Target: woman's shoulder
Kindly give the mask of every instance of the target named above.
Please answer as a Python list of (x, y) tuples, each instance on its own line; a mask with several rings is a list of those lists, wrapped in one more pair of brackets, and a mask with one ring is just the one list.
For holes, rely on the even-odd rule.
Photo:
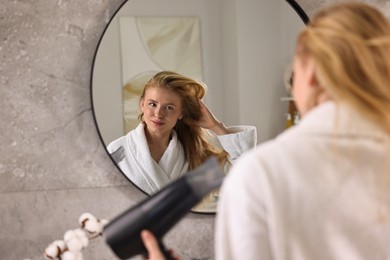
[(294, 157), (294, 153), (296, 153), (298, 148), (296, 145), (295, 138), (296, 132), (288, 130), (284, 132), (275, 138), (266, 141), (262, 143), (257, 144), (257, 146), (247, 151), (240, 156), (234, 164), (242, 170), (238, 170), (241, 172), (247, 171), (248, 175), (256, 173), (256, 170), (251, 169), (263, 169), (264, 171), (272, 169), (276, 167), (292, 157)]
[(114, 151), (124, 144), (127, 138), (129, 138), (136, 130), (137, 129), (133, 129), (125, 135), (121, 136), (114, 140), (110, 142), (108, 146), (107, 145), (107, 150), (110, 152)]
[(107, 148), (108, 152), (111, 153), (115, 151), (121, 146), (122, 146), (123, 143), (125, 138), (126, 138), (126, 134), (125, 136), (122, 136), (112, 141), (108, 144), (106, 148)]

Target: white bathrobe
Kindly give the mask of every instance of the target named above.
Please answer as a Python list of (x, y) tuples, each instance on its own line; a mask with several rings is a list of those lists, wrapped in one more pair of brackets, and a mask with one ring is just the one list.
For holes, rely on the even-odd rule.
[[(312, 260), (390, 259), (390, 229), (389, 206), (390, 190), (388, 189), (389, 171), (384, 169), (384, 163), (389, 161), (389, 137), (376, 127), (356, 113), (343, 108), (337, 109), (333, 102), (327, 102), (309, 112), (298, 125), (288, 130), (273, 140), (260, 145), (237, 160), (222, 185), (218, 207), (215, 243), (216, 247), (216, 259), (227, 260), (240, 259), (285, 260), (289, 259)], [(382, 187), (384, 194), (379, 192)]]
[[(181, 176), (188, 171), (188, 163), (185, 157), (182, 145), (178, 139), (175, 131), (172, 132), (172, 137), (167, 148), (159, 162), (157, 162), (151, 157), (144, 130), (144, 126), (141, 122), (137, 128), (131, 131), (126, 135), (115, 140), (108, 145), (107, 149), (119, 167), (131, 182), (150, 195), (154, 193)], [(254, 147), (257, 141), (256, 128), (252, 126), (238, 126), (234, 127), (228, 127), (230, 134), (217, 136), (216, 142), (220, 144), (228, 153), (230, 162), (236, 159), (244, 152)], [(226, 171), (230, 163), (225, 166)]]

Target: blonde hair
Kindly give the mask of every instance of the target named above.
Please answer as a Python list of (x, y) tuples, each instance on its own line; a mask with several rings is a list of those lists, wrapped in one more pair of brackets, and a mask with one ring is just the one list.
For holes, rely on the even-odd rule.
[(297, 56), (302, 57), (311, 56), (316, 62), (316, 74), (318, 82), (336, 102), (344, 102), (357, 110), (364, 116), (383, 129), (390, 136), (390, 22), (377, 10), (367, 4), (352, 2), (332, 5), (327, 8), (321, 10), (301, 33), (298, 38)]
[[(206, 86), (205, 84), (171, 71), (162, 71), (153, 76), (146, 84), (140, 99), (141, 100), (145, 97), (146, 90), (152, 87), (159, 87), (168, 89), (176, 93), (180, 96), (182, 104), (182, 112), (183, 116), (181, 120), (178, 120), (174, 129), (180, 142), (181, 142), (184, 148), (186, 158), (189, 163), (189, 169), (193, 169), (200, 165), (210, 156), (215, 156), (222, 165), (227, 161), (227, 152), (214, 146), (207, 141), (206, 134), (203, 129), (196, 125), (196, 121), (200, 120), (201, 114), (199, 100), (204, 97), (206, 90)], [(142, 113), (137, 117), (142, 121), (143, 114)]]

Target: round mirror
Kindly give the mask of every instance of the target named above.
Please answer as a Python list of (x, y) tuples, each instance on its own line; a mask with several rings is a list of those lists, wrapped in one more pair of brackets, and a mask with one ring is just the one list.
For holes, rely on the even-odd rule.
[(146, 81), (159, 71), (170, 70), (204, 82), (208, 87), (204, 101), (216, 117), (227, 125), (249, 125), (257, 127), (257, 143), (266, 141), (282, 132), (286, 126), (286, 118), (291, 100), (287, 86), (296, 36), (308, 20), (306, 15), (296, 2), (280, 0), (253, 1), (249, 3), (236, 0), (221, 0), (217, 1), (201, 0), (129, 0), (124, 3), (113, 16), (102, 36), (97, 49), (91, 75), (91, 95), (95, 120), (101, 139), (105, 147), (114, 140), (125, 135), (139, 124), (137, 117), (139, 113), (138, 99)]

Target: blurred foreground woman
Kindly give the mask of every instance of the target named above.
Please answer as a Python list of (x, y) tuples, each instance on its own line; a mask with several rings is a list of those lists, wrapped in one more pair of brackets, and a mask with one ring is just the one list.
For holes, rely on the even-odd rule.
[(299, 125), (283, 133), (274, 140), (264, 144), (240, 159), (231, 171), (223, 185), (217, 222), (216, 249), (217, 259), (390, 259), (390, 148), (389, 143), (390, 129), (390, 23), (377, 9), (361, 3), (344, 3), (334, 5), (320, 11), (298, 37), (293, 68), (293, 96), (302, 118)]

